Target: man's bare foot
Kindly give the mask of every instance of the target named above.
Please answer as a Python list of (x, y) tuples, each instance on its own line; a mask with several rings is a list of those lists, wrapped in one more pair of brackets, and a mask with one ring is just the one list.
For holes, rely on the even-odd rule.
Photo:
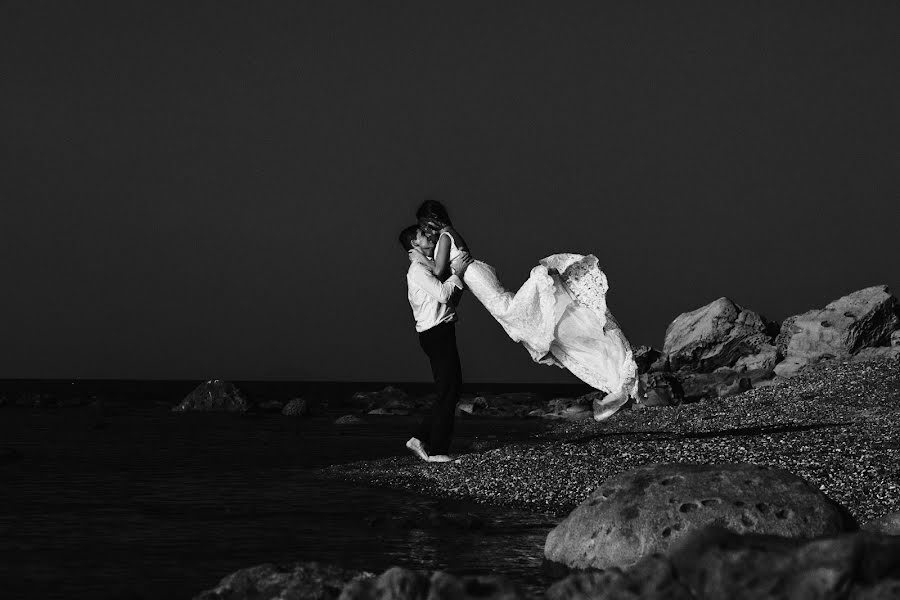
[(419, 458), (424, 461), (429, 461), (430, 458), (426, 451), (425, 451), (421, 441), (414, 437), (408, 440), (405, 445), (414, 454)]
[(453, 460), (450, 456), (442, 454), (438, 454), (434, 455), (430, 455), (427, 460), (430, 462), (449, 462)]

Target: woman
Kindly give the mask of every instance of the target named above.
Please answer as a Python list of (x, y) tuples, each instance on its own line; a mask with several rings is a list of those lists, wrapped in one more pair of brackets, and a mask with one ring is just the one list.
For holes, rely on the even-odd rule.
[[(534, 361), (567, 369), (584, 382), (608, 394), (594, 405), (594, 418), (599, 421), (608, 418), (632, 398), (638, 397), (638, 374), (631, 347), (606, 305), (607, 280), (593, 255), (555, 254), (542, 259), (515, 294), (502, 287), (492, 266), (477, 260), (469, 266), (463, 278), (467, 286), (513, 340), (525, 346)], [(416, 212), (420, 228), (426, 236), (437, 237), (432, 267), (435, 275), (442, 279), (450, 275), (452, 259), (469, 247), (453, 226), (445, 207), (437, 201), (427, 199)]]

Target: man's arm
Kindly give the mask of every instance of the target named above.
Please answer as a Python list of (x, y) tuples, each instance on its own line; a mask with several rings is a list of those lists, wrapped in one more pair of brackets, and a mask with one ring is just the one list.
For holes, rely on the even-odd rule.
[(408, 273), (409, 278), (427, 293), (443, 304), (448, 303), (454, 291), (458, 289), (462, 290), (464, 286), (459, 276), (455, 275), (448, 277), (446, 281), (442, 283), (426, 268), (420, 265), (415, 265)]

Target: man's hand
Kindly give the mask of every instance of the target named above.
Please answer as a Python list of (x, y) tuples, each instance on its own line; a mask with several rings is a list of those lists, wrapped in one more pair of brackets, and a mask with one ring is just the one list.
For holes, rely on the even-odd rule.
[(456, 275), (462, 277), (465, 271), (475, 260), (470, 256), (468, 252), (461, 252), (459, 256), (451, 262), (451, 267)]
[(456, 288), (452, 293), (447, 303), (454, 307), (457, 307), (459, 303), (464, 292), (464, 289)]

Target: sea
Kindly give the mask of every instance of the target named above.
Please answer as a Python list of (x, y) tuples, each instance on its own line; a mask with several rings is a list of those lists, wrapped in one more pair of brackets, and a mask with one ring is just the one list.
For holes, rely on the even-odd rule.
[[(211, 587), (235, 570), (265, 563), (288, 564), (298, 561), (317, 561), (378, 573), (392, 566), (467, 574), (504, 573), (532, 594), (548, 586), (553, 573), (543, 561), (543, 542), (557, 521), (554, 516), (468, 502), (434, 499), (409, 492), (320, 478), (315, 472), (322, 466), (406, 454), (405, 444), (418, 416), (366, 416), (364, 425), (337, 426), (334, 419), (349, 412), (349, 399), (355, 392), (381, 390), (383, 382), (233, 382), (256, 402), (303, 397), (319, 408), (311, 418), (290, 418), (277, 413), (183, 413), (171, 411), (200, 381), (70, 381), (0, 380), (0, 578), (0, 597), (8, 600), (38, 598), (119, 599), (188, 599)], [(474, 439), (525, 443), (547, 426), (541, 419), (472, 417), (457, 420), (454, 442), (462, 451)], [(586, 385), (476, 384), (476, 393), (535, 392), (547, 399), (586, 393)], [(451, 527), (426, 515), (467, 514), (469, 526)], [(412, 395), (429, 393), (431, 383), (396, 384)]]

